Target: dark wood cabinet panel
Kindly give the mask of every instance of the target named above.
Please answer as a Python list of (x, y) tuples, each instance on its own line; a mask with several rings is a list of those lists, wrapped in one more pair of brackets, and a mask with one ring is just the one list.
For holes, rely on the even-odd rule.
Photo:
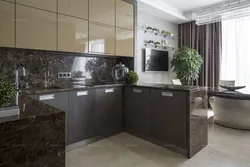
[(70, 108), (69, 119), (69, 144), (75, 143), (95, 136), (95, 122), (94, 124), (95, 119), (94, 98), (94, 90), (87, 90), (85, 91), (74, 91), (69, 93)]
[(69, 108), (68, 103), (68, 92), (62, 92), (58, 93), (52, 93), (40, 94), (30, 95), (31, 98), (41, 101), (44, 103), (59, 109), (64, 111), (67, 112), (68, 112)]
[(68, 92), (61, 92), (59, 93), (52, 93), (42, 94), (30, 95), (31, 98), (38, 100), (44, 103), (59, 109), (63, 111), (65, 111), (65, 140), (66, 144), (68, 144), (69, 136), (68, 130), (69, 131), (68, 127), (69, 105)]
[(116, 88), (102, 88), (96, 89), (95, 100), (96, 113), (95, 117), (96, 131), (96, 135), (99, 136), (104, 137), (108, 137), (116, 134), (121, 132), (122, 128), (122, 88), (118, 87), (114, 87)]
[(150, 134), (150, 89), (144, 88), (133, 88), (127, 87), (125, 88), (124, 101), (124, 106), (125, 126), (127, 130), (132, 132), (144, 134)]
[(186, 93), (184, 92), (167, 91), (155, 89), (153, 89), (151, 95), (152, 101), (151, 120), (151, 124), (152, 136), (166, 143), (167, 144), (175, 145), (182, 148), (186, 149), (186, 120), (187, 114)]

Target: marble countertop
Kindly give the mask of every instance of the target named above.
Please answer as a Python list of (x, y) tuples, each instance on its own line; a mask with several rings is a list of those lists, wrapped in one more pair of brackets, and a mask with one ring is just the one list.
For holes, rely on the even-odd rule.
[(144, 83), (137, 83), (139, 84), (128, 85), (126, 86), (135, 87), (139, 87), (152, 88), (156, 88), (166, 90), (181, 91), (194, 91), (199, 90), (199, 87), (195, 86), (178, 85), (168, 84), (160, 84)]
[(61, 92), (79, 90), (86, 90), (100, 88), (107, 88), (114, 87), (118, 86), (118, 87), (122, 86), (135, 87), (154, 88), (167, 90), (184, 91), (194, 91), (199, 90), (199, 87), (193, 86), (176, 85), (166, 84), (158, 84), (146, 83), (142, 83), (127, 85), (116, 83), (112, 83), (110, 84), (93, 85), (69, 84), (71, 85), (62, 86), (56, 87), (58, 86), (48, 88), (36, 87), (35, 87), (28, 89), (22, 89), (18, 91), (20, 92), (18, 93), (27, 95), (28, 94), (39, 94), (44, 93)]
[(123, 86), (123, 84), (119, 84), (115, 83), (116, 84), (110, 84), (104, 85), (106, 84), (100, 85), (78, 85), (76, 84), (72, 85), (72, 84), (65, 86), (58, 86), (48, 88), (36, 87), (28, 89), (23, 89), (19, 90), (19, 93), (22, 94), (26, 95), (37, 94), (47, 93), (58, 92), (62, 92), (78, 90), (86, 90), (98, 88), (107, 88), (119, 86)]
[(58, 115), (65, 114), (65, 112), (59, 109), (53, 107), (41, 102), (28, 97), (29, 96), (21, 95), (19, 98), (19, 103), (20, 115), (0, 118), (0, 125), (5, 123), (8, 122), (17, 122), (22, 121), (22, 123), (35, 121), (37, 119), (42, 119), (46, 120), (47, 117), (56, 116), (58, 113)]
[(250, 100), (250, 90), (248, 89), (243, 89), (236, 91), (231, 91), (219, 88), (213, 87), (205, 87), (207, 88), (203, 88), (208, 92), (208, 95), (213, 96), (224, 98), (232, 99), (245, 100)]

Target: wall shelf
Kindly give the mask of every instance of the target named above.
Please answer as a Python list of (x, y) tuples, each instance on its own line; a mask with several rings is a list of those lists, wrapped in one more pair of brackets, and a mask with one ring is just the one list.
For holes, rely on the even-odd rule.
[(154, 28), (152, 29), (148, 29), (147, 26), (139, 26), (139, 29), (143, 31), (145, 32), (143, 33), (145, 33), (154, 34), (152, 35), (163, 37), (161, 38), (168, 40), (170, 39), (173, 40), (178, 38), (173, 35), (174, 34), (169, 34), (161, 33), (161, 30), (159, 29)]
[(144, 42), (144, 46), (147, 48), (155, 48), (163, 50), (167, 50), (170, 49), (174, 50), (175, 48), (171, 46), (165, 46), (161, 44), (150, 43)]

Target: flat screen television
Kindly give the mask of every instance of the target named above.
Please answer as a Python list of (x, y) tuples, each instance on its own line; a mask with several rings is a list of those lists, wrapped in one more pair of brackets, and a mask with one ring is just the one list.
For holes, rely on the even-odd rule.
[(144, 70), (145, 72), (162, 71), (169, 71), (169, 52), (167, 51), (158, 50), (146, 48), (146, 49), (143, 50), (144, 55)]

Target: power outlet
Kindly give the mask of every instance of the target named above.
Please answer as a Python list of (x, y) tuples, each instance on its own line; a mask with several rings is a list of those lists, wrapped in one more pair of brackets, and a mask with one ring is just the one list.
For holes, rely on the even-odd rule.
[(58, 78), (61, 79), (67, 79), (71, 78), (71, 72), (59, 72), (58, 74)]

